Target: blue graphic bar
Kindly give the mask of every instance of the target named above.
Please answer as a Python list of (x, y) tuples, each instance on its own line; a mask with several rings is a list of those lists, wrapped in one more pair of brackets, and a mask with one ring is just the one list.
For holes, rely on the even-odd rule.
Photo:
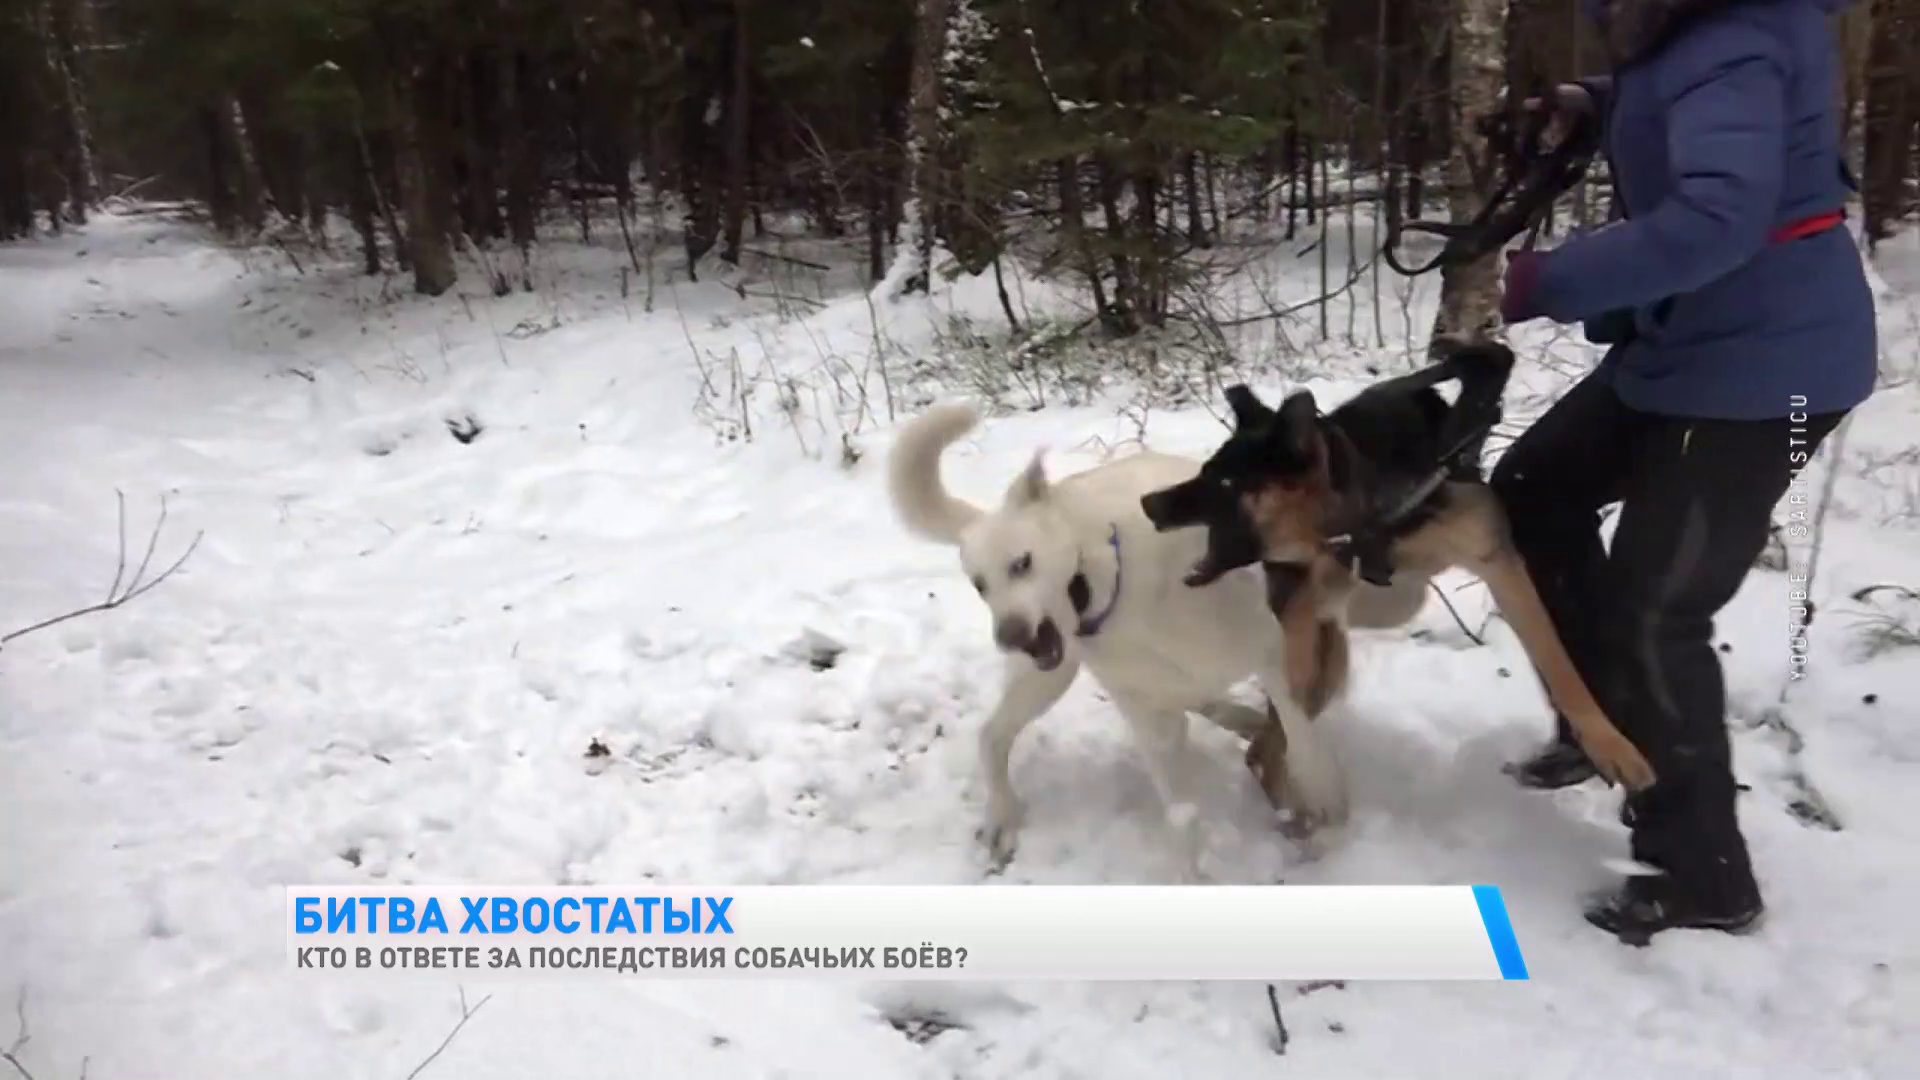
[(1499, 887), (1494, 885), (1474, 885), (1472, 889), (1503, 980), (1529, 980), (1528, 971)]

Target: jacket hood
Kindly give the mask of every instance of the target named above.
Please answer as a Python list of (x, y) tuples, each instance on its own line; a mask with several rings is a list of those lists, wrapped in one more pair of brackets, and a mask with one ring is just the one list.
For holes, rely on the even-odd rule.
[(1615, 64), (1630, 63), (1664, 44), (1670, 35), (1691, 20), (1743, 3), (1770, 2), (1805, 2), (1825, 13), (1834, 14), (1852, 6), (1861, 0), (1580, 0), (1582, 9), (1601, 30), (1611, 58)]

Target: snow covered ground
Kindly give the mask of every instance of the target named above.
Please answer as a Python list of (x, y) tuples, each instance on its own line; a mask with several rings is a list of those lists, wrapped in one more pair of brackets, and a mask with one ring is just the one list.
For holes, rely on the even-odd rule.
[[(879, 471), (894, 421), (873, 364), (877, 331), (899, 373), (923, 364), (958, 310), (984, 328), (1001, 318), (990, 278), (897, 304), (816, 290), (798, 321), (770, 314), (771, 272), (743, 297), (722, 281), (622, 283), (614, 252), (543, 267), (536, 292), (417, 300), (340, 270), (217, 249), (162, 218), (106, 218), (67, 238), (0, 248), (0, 632), (104, 598), (116, 561), (115, 489), (124, 493), (133, 563), (166, 497), (155, 569), (205, 533), (180, 574), (128, 605), (21, 638), (0, 651), (0, 1049), (15, 1044), (16, 1069), (38, 1079), (408, 1078), (462, 1015), (454, 987), (304, 982), (286, 968), (283, 885), (290, 883), (1152, 882), (1168, 874), (1156, 801), (1119, 724), (1085, 681), (1020, 746), (1013, 776), (1032, 806), (1018, 859), (991, 879), (974, 843), (973, 734), (992, 701), (997, 668), (983, 614), (947, 551), (908, 540), (890, 519)], [(1578, 901), (1625, 852), (1612, 793), (1517, 791), (1496, 769), (1546, 736), (1546, 711), (1516, 642), (1496, 623), (1476, 648), (1435, 601), (1417, 630), (1360, 640), (1354, 700), (1331, 725), (1354, 781), (1355, 818), (1316, 861), (1279, 839), (1223, 733), (1195, 726), (1220, 781), (1210, 813), (1227, 824), (1208, 858), (1226, 882), (1500, 883), (1534, 976), (1527, 984), (1280, 987), (1292, 1045), (1276, 1059), (1264, 989), (1255, 983), (868, 987), (591, 981), (501, 986), (422, 1076), (499, 1077), (1163, 1078), (1172, 1076), (1887, 1077), (1920, 1075), (1920, 685), (1920, 650), (1859, 655), (1874, 602), (1916, 625), (1890, 593), (1847, 598), (1875, 583), (1920, 587), (1920, 468), (1910, 438), (1920, 399), (1920, 253), (1896, 247), (1883, 264), (1889, 381), (1850, 430), (1819, 570), (1811, 671), (1784, 712), (1803, 743), (1761, 721), (1787, 675), (1787, 576), (1757, 572), (1722, 621), (1749, 835), (1773, 910), (1765, 932), (1745, 940), (1679, 933), (1631, 951), (1583, 924)], [(1156, 448), (1205, 454), (1223, 432), (1206, 408), (1154, 409), (1108, 394), (1077, 406), (1008, 411), (955, 450), (949, 482), (990, 499), (1037, 445), (1067, 472), (1143, 437)], [(1586, 356), (1580, 343), (1529, 335), (1523, 414)], [(788, 650), (809, 629), (847, 645), (836, 666), (817, 673)], [(1845, 826), (1830, 832), (1789, 811), (1811, 785)], [(891, 381), (899, 421), (930, 400), (905, 375)], [(1454, 603), (1480, 629), (1485, 601), (1468, 589)]]

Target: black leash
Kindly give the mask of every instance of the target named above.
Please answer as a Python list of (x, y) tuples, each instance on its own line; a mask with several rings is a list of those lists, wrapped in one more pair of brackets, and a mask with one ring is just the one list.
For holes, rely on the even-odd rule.
[[(1488, 148), (1488, 160), (1497, 159), (1503, 179), (1479, 214), (1468, 223), (1416, 220), (1403, 222), (1389, 232), (1381, 254), (1389, 266), (1405, 276), (1418, 276), (1444, 266), (1469, 264), (1499, 251), (1515, 237), (1525, 232), (1524, 249), (1532, 250), (1556, 200), (1580, 182), (1600, 148), (1600, 124), (1592, 115), (1581, 115), (1561, 143), (1549, 152), (1540, 146), (1555, 112), (1549, 107), (1531, 110), (1513, 106), (1476, 124)], [(1408, 231), (1438, 236), (1446, 242), (1432, 260), (1414, 270), (1403, 265), (1396, 252), (1402, 238)], [(1487, 167), (1476, 169), (1483, 181)]]
[[(1408, 220), (1390, 231), (1381, 253), (1388, 265), (1405, 276), (1418, 276), (1439, 268), (1471, 263), (1497, 253), (1524, 231), (1523, 250), (1533, 250), (1556, 200), (1580, 182), (1600, 149), (1600, 122), (1593, 115), (1580, 115), (1560, 143), (1549, 151), (1541, 147), (1555, 113), (1550, 106), (1532, 110), (1511, 103), (1509, 108), (1476, 124), (1488, 148), (1487, 160), (1476, 171), (1476, 180), (1485, 183), (1488, 163), (1498, 163), (1502, 179), (1487, 203), (1470, 223)], [(1381, 385), (1396, 393), (1411, 393), (1459, 378), (1462, 390), (1441, 428), (1442, 451), (1432, 472), (1382, 512), (1372, 515), (1345, 535), (1331, 538), (1334, 555), (1370, 583), (1383, 588), (1391, 583), (1393, 531), (1451, 477), (1477, 475), (1481, 446), (1502, 417), (1501, 401), (1511, 366), (1510, 354), (1498, 374), (1468, 370), (1457, 358), (1447, 357), (1421, 371)], [(1410, 231), (1443, 237), (1443, 248), (1425, 265), (1408, 269), (1395, 254), (1402, 237)], [(1550, 91), (1540, 86), (1534, 96), (1547, 102)]]

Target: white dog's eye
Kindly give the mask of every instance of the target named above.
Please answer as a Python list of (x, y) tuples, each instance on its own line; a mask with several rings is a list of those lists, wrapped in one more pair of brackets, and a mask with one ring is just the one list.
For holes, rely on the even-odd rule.
[(1010, 564), (1008, 572), (1010, 577), (1017, 578), (1024, 576), (1032, 569), (1032, 557), (1030, 552), (1021, 555)]
[(984, 596), (987, 590), (987, 584), (983, 576), (974, 576), (971, 580), (977, 592)]

